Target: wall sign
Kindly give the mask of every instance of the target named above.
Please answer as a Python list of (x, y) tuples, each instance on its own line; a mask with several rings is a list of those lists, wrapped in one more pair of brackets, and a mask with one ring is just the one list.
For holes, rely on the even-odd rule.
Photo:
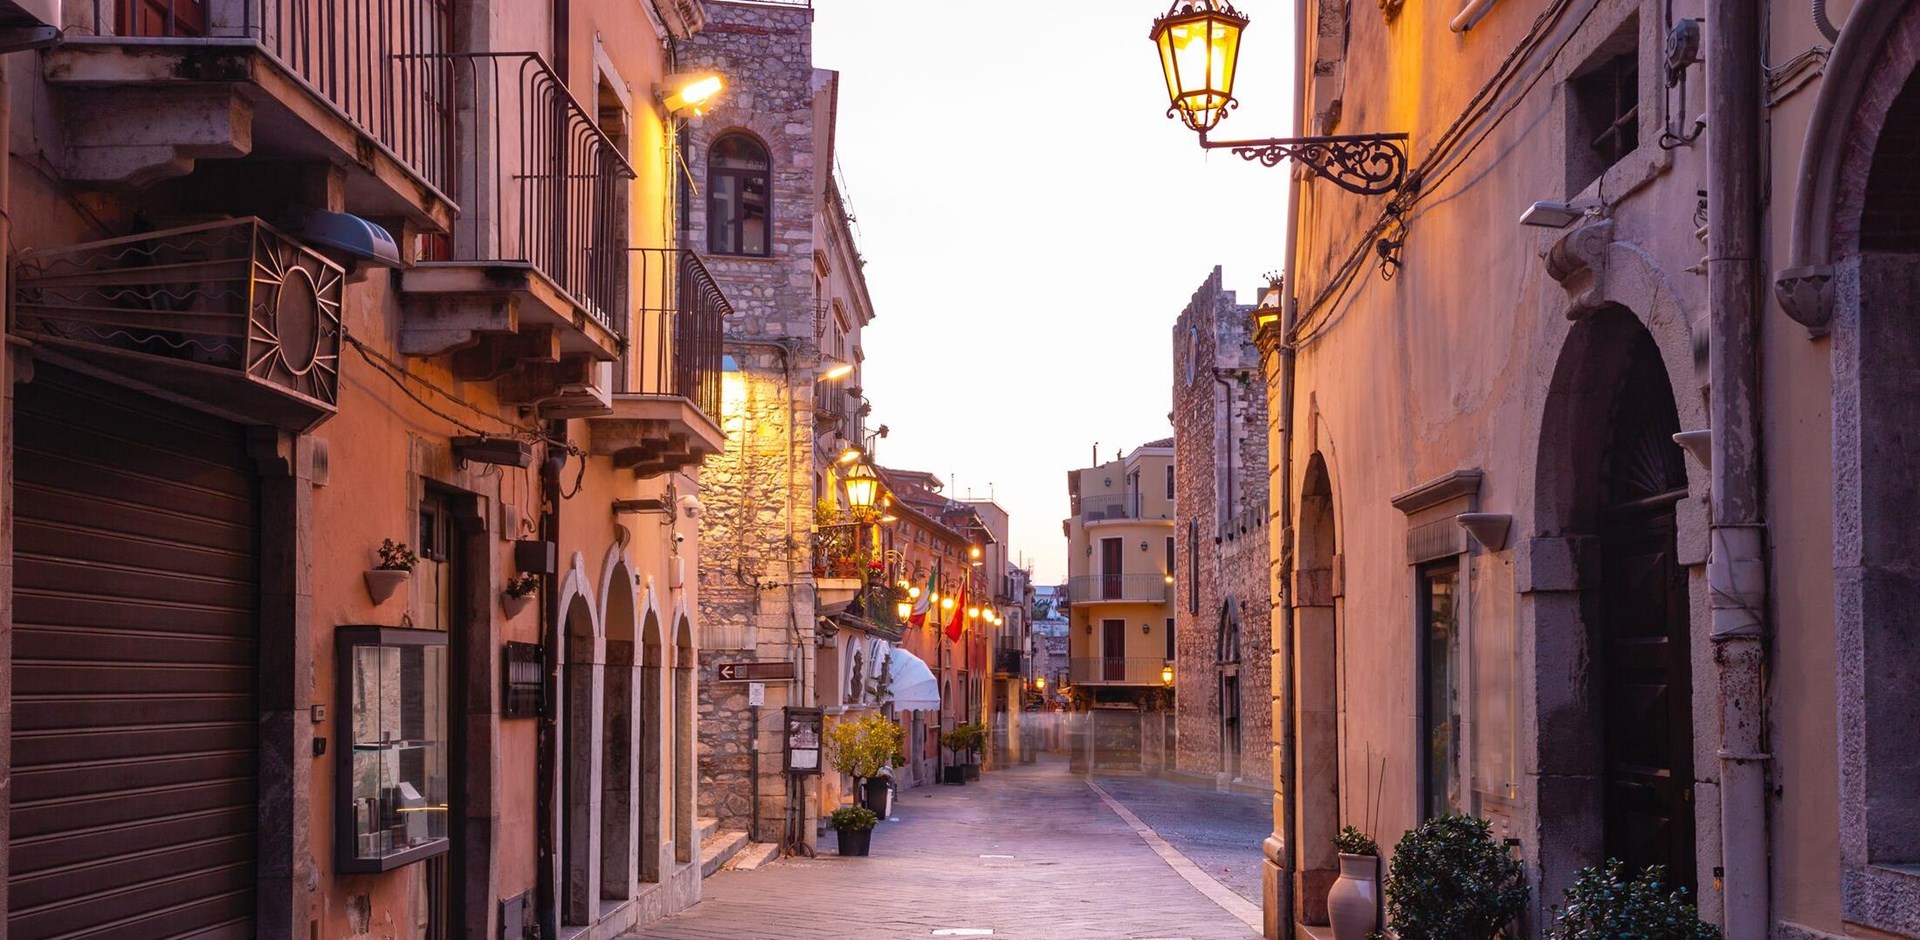
[(821, 763), (821, 752), (823, 725), (823, 711), (818, 708), (789, 707), (784, 710), (785, 718), (785, 732), (786, 772), (795, 775), (818, 775), (822, 772)]

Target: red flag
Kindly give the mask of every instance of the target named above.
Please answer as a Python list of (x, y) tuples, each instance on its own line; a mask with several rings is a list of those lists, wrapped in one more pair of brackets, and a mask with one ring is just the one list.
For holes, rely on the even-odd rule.
[(946, 634), (949, 640), (956, 642), (962, 638), (968, 602), (968, 592), (969, 584), (963, 581), (960, 593), (950, 621), (946, 624)]

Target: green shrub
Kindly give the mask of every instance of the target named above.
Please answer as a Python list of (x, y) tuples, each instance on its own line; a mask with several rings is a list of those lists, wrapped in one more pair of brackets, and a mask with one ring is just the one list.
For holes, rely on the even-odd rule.
[(878, 819), (875, 813), (865, 808), (856, 806), (846, 806), (834, 810), (830, 815), (830, 824), (834, 829), (855, 831), (871, 829), (877, 825)]
[(1530, 896), (1522, 865), (1491, 837), (1487, 821), (1465, 816), (1442, 816), (1427, 820), (1403, 836), (1396, 848), (1385, 887), (1389, 927), (1400, 940), (1492, 940), (1520, 914)]
[(1379, 856), (1378, 844), (1370, 837), (1350, 825), (1345, 827), (1333, 838), (1332, 842), (1337, 852), (1352, 855)]
[(976, 751), (986, 742), (986, 730), (983, 724), (963, 724), (957, 726), (951, 731), (941, 735), (940, 742), (943, 747), (953, 752)]
[(839, 720), (827, 729), (828, 758), (836, 771), (864, 780), (877, 776), (882, 769), (891, 765), (902, 744), (903, 732), (900, 725), (875, 712), (855, 720)]
[(1609, 859), (1603, 867), (1582, 869), (1573, 885), (1565, 891), (1566, 906), (1553, 908), (1552, 922), (1544, 935), (1550, 940), (1720, 940), (1720, 929), (1699, 919), (1685, 888), (1673, 889), (1663, 883), (1665, 872), (1662, 866), (1651, 866), (1629, 881), (1623, 863), (1616, 859)]

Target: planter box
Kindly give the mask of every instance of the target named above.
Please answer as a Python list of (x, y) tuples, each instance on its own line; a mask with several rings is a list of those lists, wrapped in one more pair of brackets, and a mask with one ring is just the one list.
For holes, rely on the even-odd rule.
[(839, 856), (869, 856), (873, 829), (867, 829), (836, 829)]
[(981, 765), (977, 763), (970, 763), (961, 765), (965, 779), (970, 781), (980, 779), (981, 769)]
[(959, 765), (950, 765), (943, 768), (942, 783), (952, 785), (963, 785), (967, 780), (963, 767)]

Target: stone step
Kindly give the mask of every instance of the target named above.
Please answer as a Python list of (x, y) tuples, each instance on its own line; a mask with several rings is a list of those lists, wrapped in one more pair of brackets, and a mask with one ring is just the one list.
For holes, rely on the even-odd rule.
[(703, 843), (719, 830), (719, 819), (710, 817), (699, 817), (696, 821), (696, 830), (695, 839)]
[(774, 843), (749, 843), (735, 857), (722, 866), (722, 870), (752, 871), (778, 855), (778, 845)]
[(747, 833), (738, 831), (721, 831), (704, 840), (701, 847), (701, 870), (703, 878), (710, 876), (748, 844)]

